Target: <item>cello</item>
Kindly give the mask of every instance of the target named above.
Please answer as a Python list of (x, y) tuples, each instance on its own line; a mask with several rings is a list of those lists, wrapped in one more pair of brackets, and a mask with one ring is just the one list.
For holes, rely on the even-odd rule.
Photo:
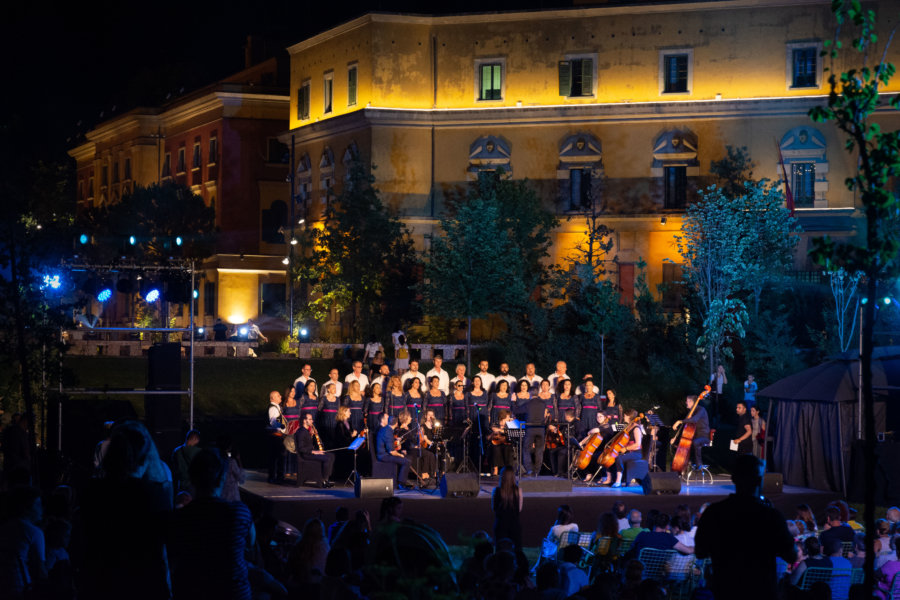
[[(690, 451), (692, 447), (696, 426), (694, 423), (684, 423), (680, 441), (673, 460), (671, 470), (675, 472), (681, 473), (686, 465), (688, 460)], [(711, 385), (706, 385), (703, 392), (698, 396), (686, 418), (687, 419), (691, 418), (702, 400), (711, 392)]]
[(630, 433), (638, 424), (640, 420), (645, 416), (641, 412), (620, 432), (613, 437), (604, 449), (598, 459), (598, 463), (604, 467), (610, 468), (615, 464), (617, 457), (627, 451), (627, 446), (631, 443)]

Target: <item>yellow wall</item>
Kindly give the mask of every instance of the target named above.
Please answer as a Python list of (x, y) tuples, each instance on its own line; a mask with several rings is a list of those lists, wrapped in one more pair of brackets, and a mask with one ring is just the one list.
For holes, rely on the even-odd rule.
[(256, 318), (259, 304), (259, 283), (258, 274), (252, 273), (220, 272), (218, 274), (218, 314), (224, 320), (233, 324), (246, 322), (248, 318)]

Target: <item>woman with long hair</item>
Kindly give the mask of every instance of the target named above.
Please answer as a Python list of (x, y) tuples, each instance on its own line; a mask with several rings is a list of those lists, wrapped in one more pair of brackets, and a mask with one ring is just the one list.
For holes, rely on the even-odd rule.
[(335, 451), (335, 461), (332, 478), (339, 481), (348, 476), (352, 472), (354, 452), (347, 448), (360, 433), (351, 426), (351, 411), (349, 407), (341, 405), (337, 410), (334, 427), (326, 433), (331, 439), (329, 449), (346, 449)]
[(329, 447), (334, 447), (331, 441), (336, 422), (337, 413), (340, 406), (340, 400), (336, 393), (336, 389), (333, 383), (329, 382), (323, 385), (322, 392), (321, 405), (316, 422), (316, 426), (320, 433), (328, 438), (325, 443)]
[(426, 394), (425, 403), (425, 409), (433, 411), (436, 419), (440, 421), (444, 421), (446, 417), (446, 407), (447, 399), (445, 393), (439, 389), (440, 379), (436, 374), (429, 379), (429, 388)]
[[(479, 413), (483, 415), (485, 410), (489, 403), (489, 397), (487, 393), (483, 388), (483, 381), (479, 375), (473, 375), (471, 382), (471, 388), (467, 394), (467, 403), (470, 408), (473, 420), (476, 418)], [(487, 415), (482, 418), (487, 420)]]
[(318, 519), (311, 519), (305, 523), (300, 541), (290, 550), (287, 568), (287, 574), (292, 583), (300, 585), (318, 584), (324, 575), (329, 546), (323, 522)]
[(506, 410), (512, 413), (512, 400), (509, 389), (509, 382), (504, 379), (496, 380), (495, 386), (495, 390), (491, 395), (491, 409), (490, 413), (492, 422), (497, 421), (500, 410)]
[(368, 434), (371, 438), (375, 436), (380, 425), (381, 416), (384, 412), (385, 408), (385, 404), (383, 399), (381, 383), (375, 382), (368, 386), (366, 392), (366, 406)]
[(527, 420), (526, 411), (528, 410), (525, 407), (531, 398), (530, 386), (527, 380), (521, 378), (516, 385), (516, 390), (517, 390), (513, 396), (513, 401), (515, 408), (514, 413), (517, 419), (523, 420)]
[(317, 416), (317, 412), (319, 408), (319, 397), (315, 380), (309, 379), (305, 384), (301, 400), (301, 414), (312, 414), (315, 422)]
[(583, 422), (590, 423), (594, 423), (600, 407), (600, 399), (598, 395), (595, 391), (595, 387), (592, 379), (586, 379), (582, 387), (582, 392), (577, 401), (581, 408), (581, 412), (579, 417)]
[(404, 409), (406, 400), (402, 382), (400, 376), (392, 375), (388, 382), (388, 390), (386, 396), (387, 404), (386, 408), (391, 416), (396, 416), (400, 411)]
[(556, 398), (557, 410), (559, 414), (564, 414), (567, 409), (575, 409), (576, 415), (580, 414), (580, 408), (577, 403), (577, 398), (574, 394), (572, 381), (569, 379), (561, 379), (557, 385)]
[(491, 506), (495, 516), (494, 527), (494, 534), (495, 544), (499, 545), (501, 539), (510, 539), (518, 550), (522, 549), (522, 543), (520, 514), (523, 506), (523, 496), (516, 480), (514, 468), (504, 467), (500, 476), (500, 484), (493, 490)]
[(293, 384), (285, 389), (283, 396), (282, 409), (282, 413), (285, 419), (287, 426), (287, 431), (296, 431), (300, 425), (301, 407), (296, 398), (296, 391)]
[(417, 377), (411, 377), (407, 380), (406, 387), (406, 395), (405, 404), (406, 410), (413, 414), (416, 414), (417, 410), (421, 410), (423, 403), (423, 397), (421, 387), (421, 380)]
[(564, 410), (562, 414), (558, 410), (555, 396), (551, 390), (551, 383), (545, 379), (539, 383), (539, 392), (536, 396), (544, 402), (545, 410), (549, 410), (553, 420), (559, 422), (564, 418)]
[(557, 518), (542, 543), (542, 549), (541, 556), (542, 560), (552, 560), (556, 558), (558, 547), (561, 539), (570, 532), (579, 532), (578, 524), (574, 522), (574, 514), (569, 505), (563, 504), (558, 507)]
[(351, 380), (347, 385), (347, 395), (344, 402), (351, 410), (350, 423), (354, 430), (360, 431), (365, 427), (364, 417), (365, 399), (360, 388), (360, 384), (358, 380)]
[(796, 516), (795, 518), (803, 521), (806, 527), (807, 532), (811, 534), (818, 534), (818, 527), (813, 513), (810, 506), (804, 503), (797, 506), (796, 509)]

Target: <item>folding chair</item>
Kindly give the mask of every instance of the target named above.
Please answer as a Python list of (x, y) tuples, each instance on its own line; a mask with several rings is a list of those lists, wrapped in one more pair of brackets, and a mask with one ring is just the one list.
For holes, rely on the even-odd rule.
[(809, 590), (812, 584), (820, 581), (828, 584), (832, 593), (832, 600), (847, 600), (849, 595), (849, 591), (852, 575), (852, 569), (835, 569), (819, 567), (813, 567), (806, 570), (804, 573), (799, 586), (803, 590)]
[(889, 592), (888, 600), (900, 600), (900, 573), (897, 573), (893, 578), (891, 586)]
[(616, 557), (609, 557), (608, 553), (612, 538), (607, 536), (603, 537), (595, 537), (592, 533), (585, 543), (583, 538), (579, 538), (579, 546), (581, 546), (583, 551), (583, 556), (578, 566), (586, 571), (589, 578), (595, 565), (599, 566), (602, 561), (604, 572), (612, 570), (612, 563)]
[(669, 551), (652, 548), (643, 548), (637, 557), (644, 566), (643, 579), (651, 579), (662, 582), (666, 579), (665, 566), (669, 556)]
[(625, 555), (630, 549), (633, 543), (633, 540), (621, 540), (619, 546), (619, 553), (618, 551), (620, 557), (624, 557)]
[(855, 546), (855, 542), (842, 542), (842, 555), (844, 558), (848, 558), (850, 554), (854, 553)]

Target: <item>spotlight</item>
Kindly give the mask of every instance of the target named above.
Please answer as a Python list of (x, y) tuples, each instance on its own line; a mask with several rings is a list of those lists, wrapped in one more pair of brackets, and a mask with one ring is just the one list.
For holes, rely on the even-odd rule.
[(157, 301), (160, 297), (160, 292), (158, 288), (152, 287), (146, 294), (144, 297), (145, 302), (149, 303), (153, 303)]
[(177, 246), (181, 246), (183, 242), (183, 240), (181, 236), (177, 236), (175, 240), (175, 242)]
[(200, 290), (194, 289), (192, 295), (194, 299), (200, 298), (199, 297), (199, 291)]
[(205, 328), (201, 327), (199, 329), (198, 327), (197, 333), (202, 336), (205, 332)]
[(309, 333), (308, 329), (306, 327), (302, 327), (299, 329), (299, 333), (301, 337), (307, 337)]
[(89, 239), (89, 235), (82, 233), (79, 238), (79, 242), (83, 245), (88, 243)]
[(864, 305), (868, 303), (868, 299), (867, 297), (863, 297), (862, 299), (861, 297), (860, 303)]
[(133, 235), (129, 237), (129, 244), (133, 246), (134, 245), (136, 244), (136, 239)]
[(248, 327), (244, 326), (239, 328), (239, 335), (242, 337), (247, 337), (249, 331)]
[(302, 224), (305, 223), (305, 218), (302, 218), (298, 220), (298, 224)]
[(296, 245), (298, 244), (298, 240), (296, 238), (292, 238), (290, 242), (291, 245)]
[(112, 296), (112, 286), (108, 283), (104, 283), (101, 287), (100, 291), (97, 294), (96, 298), (99, 302), (103, 303), (109, 300)]
[(290, 262), (290, 261), (289, 257), (285, 257), (282, 261), (282, 262), (284, 265), (288, 265)]
[(49, 288), (55, 291), (60, 289), (62, 282), (59, 274), (46, 274), (43, 279), (43, 284), (41, 287), (41, 289)]
[(890, 305), (892, 300), (891, 299), (890, 297), (886, 297), (882, 299), (885, 305)]

